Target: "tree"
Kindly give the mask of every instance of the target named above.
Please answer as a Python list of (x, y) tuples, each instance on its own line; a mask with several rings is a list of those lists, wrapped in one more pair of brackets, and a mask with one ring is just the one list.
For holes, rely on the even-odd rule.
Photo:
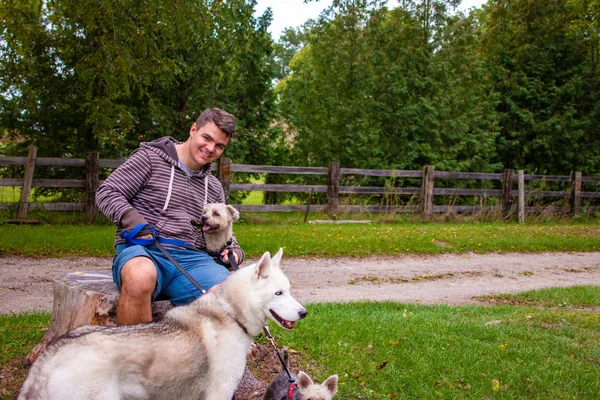
[(289, 27), (284, 30), (278, 42), (274, 44), (275, 77), (280, 80), (291, 73), (289, 66), (290, 62), (294, 56), (308, 41), (308, 36), (312, 28), (316, 23), (314, 20), (310, 19), (297, 28), (293, 28)]
[(589, 15), (592, 8), (586, 0), (573, 2), (566, 0), (530, 1), (520, 0), (502, 1), (492, 0), (482, 14), (483, 32), (482, 45), (489, 69), (493, 75), (494, 89), (499, 95), (500, 100), (497, 109), (501, 131), (497, 143), (499, 161), (507, 167), (523, 169), (551, 174), (567, 174), (574, 170), (581, 171), (585, 174), (597, 173), (600, 167), (600, 128), (598, 124), (599, 103), (598, 42), (597, 20)]
[(0, 6), (0, 106), (0, 126), (6, 130), (13, 144), (36, 145), (40, 156), (81, 156), (87, 151), (100, 151), (103, 157), (125, 156), (143, 140), (150, 140), (163, 135), (171, 135), (181, 140), (185, 139), (190, 125), (204, 108), (218, 105), (237, 116), (240, 134), (227, 153), (239, 162), (260, 162), (269, 154), (265, 149), (270, 139), (265, 135), (273, 110), (274, 99), (271, 84), (273, 73), (271, 64), (272, 42), (267, 31), (271, 18), (270, 10), (257, 20), (253, 15), (255, 1), (205, 2), (201, 1), (167, 2), (156, 0), (141, 2), (130, 0), (3, 0)]
[(378, 2), (356, 1), (338, 1), (329, 13), (323, 17), (307, 36), (307, 43), (290, 62), (291, 74), (280, 82), (277, 88), (281, 101), (282, 114), (292, 127), (294, 152), (299, 162), (323, 166), (329, 161), (338, 161), (345, 167), (411, 169), (419, 169), (425, 164), (433, 164), (442, 169), (481, 170), (494, 170), (499, 167), (490, 163), (494, 153), (495, 123), (493, 112), (494, 98), (489, 95), (489, 84), (476, 45), (476, 21), (460, 15), (452, 16), (449, 10), (456, 3), (443, 1), (407, 2), (403, 6), (390, 11)]

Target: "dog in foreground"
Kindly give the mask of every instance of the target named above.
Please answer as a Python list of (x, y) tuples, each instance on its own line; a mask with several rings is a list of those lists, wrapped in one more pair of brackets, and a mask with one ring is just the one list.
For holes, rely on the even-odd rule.
[(338, 375), (329, 376), (322, 384), (315, 384), (311, 378), (303, 371), (299, 371), (297, 376), (290, 370), (289, 357), (289, 351), (287, 347), (280, 349), (280, 354), (292, 378), (297, 380), (297, 386), (293, 386), (290, 393), (290, 385), (288, 373), (283, 368), (279, 375), (270, 383), (262, 400), (331, 400), (337, 392), (338, 386)]
[(267, 251), (258, 262), (233, 273), (213, 291), (206, 294), (188, 305), (174, 308), (159, 322), (113, 327), (84, 326), (68, 333), (49, 346), (33, 365), (18, 397), (19, 400), (43, 399), (57, 400), (74, 399), (98, 400), (143, 399), (180, 399), (230, 400), (244, 372), (247, 352), (252, 343), (253, 337), (259, 334), (269, 318), (285, 329), (293, 329), (298, 321), (307, 315), (306, 309), (291, 296), (289, 281), (280, 268), (282, 253), (282, 248), (272, 258)]

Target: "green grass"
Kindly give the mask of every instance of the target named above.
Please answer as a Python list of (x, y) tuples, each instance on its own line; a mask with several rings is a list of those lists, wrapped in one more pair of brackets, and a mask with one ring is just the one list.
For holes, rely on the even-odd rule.
[[(20, 200), (21, 191), (21, 187), (0, 186), (0, 203), (18, 203)], [(56, 196), (39, 196), (35, 199), (35, 187), (31, 193), (29, 200), (31, 202), (50, 202), (56, 200)]]
[(46, 226), (16, 225), (0, 225), (0, 254), (11, 254), (37, 257), (78, 255), (83, 256), (107, 256), (114, 255), (113, 241), (116, 228), (109, 226), (88, 226), (68, 225)]
[[(575, 308), (600, 307), (600, 286), (578, 286), (570, 288), (548, 288), (529, 291), (516, 294), (505, 294), (489, 296), (483, 296), (477, 297), (477, 300), (498, 304), (507, 304), (550, 307), (566, 307)], [(582, 270), (573, 272), (585, 272), (585, 268)]]
[(20, 199), (21, 188), (20, 187), (16, 187), (0, 186), (0, 203), (11, 202), (18, 202)]
[(292, 331), (284, 332), (276, 327), (272, 329), (280, 345), (284, 344), (296, 350), (301, 357), (300, 367), (320, 381), (336, 372), (340, 377), (339, 398), (344, 399), (454, 399), (600, 399), (600, 339), (598, 314), (514, 307), (459, 307), (407, 305), (389, 302), (383, 303), (360, 302), (348, 304), (316, 304), (308, 306), (309, 316)]
[(18, 389), (22, 384), (28, 371), (25, 362), (25, 357), (34, 346), (41, 340), (50, 321), (50, 313), (24, 313), (19, 315), (0, 315), (0, 397), (3, 399), (13, 399)]
[[(567, 223), (559, 224), (540, 223), (536, 224), (478, 223), (387, 223), (334, 225), (261, 223), (238, 223), (234, 228), (238, 241), (250, 257), (257, 257), (266, 250), (275, 251), (282, 246), (286, 256), (322, 256), (327, 257), (350, 256), (362, 257), (374, 254), (380, 255), (457, 253), (575, 251), (600, 251), (600, 225)], [(10, 254), (40, 257), (47, 256), (113, 256), (113, 240), (115, 228), (108, 225), (49, 225), (37, 226), (0, 224), (0, 254)]]
[[(309, 315), (293, 331), (285, 331), (272, 325), (272, 331), (279, 346), (285, 345), (298, 352), (291, 354), (300, 367), (320, 382), (333, 373), (340, 376), (338, 399), (596, 399), (600, 398), (600, 348), (599, 315), (595, 313), (509, 305), (492, 307), (470, 306), (426, 306), (395, 303), (356, 302), (352, 303), (312, 304), (308, 306)], [(50, 318), (47, 314), (0, 315), (0, 375), (9, 378), (0, 380), (0, 394), (3, 399), (11, 399), (25, 377), (24, 357), (41, 338)], [(551, 292), (537, 291), (538, 305), (570, 302), (575, 298), (583, 298), (585, 305), (597, 305), (598, 299), (589, 296), (588, 287), (572, 287)]]

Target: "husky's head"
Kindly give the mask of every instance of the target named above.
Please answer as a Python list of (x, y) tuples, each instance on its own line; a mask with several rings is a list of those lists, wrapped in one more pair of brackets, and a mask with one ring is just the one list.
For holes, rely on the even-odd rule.
[(294, 299), (290, 293), (290, 282), (281, 270), (280, 264), (283, 251), (281, 248), (271, 259), (270, 252), (265, 252), (261, 258), (256, 264), (254, 272), (254, 278), (256, 282), (255, 290), (251, 292), (252, 300), (261, 306), (262, 310), (266, 317), (273, 320), (280, 326), (285, 329), (293, 329), (297, 321), (304, 318), (307, 314), (307, 310), (298, 302)]

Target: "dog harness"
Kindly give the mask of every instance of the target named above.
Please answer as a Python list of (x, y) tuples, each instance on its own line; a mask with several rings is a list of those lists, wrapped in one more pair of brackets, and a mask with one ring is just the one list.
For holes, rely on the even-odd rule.
[(294, 389), (298, 387), (298, 385), (295, 381), (291, 383), (290, 383), (288, 391), (288, 400), (293, 400), (294, 393)]
[[(129, 231), (122, 232), (121, 237), (126, 240), (127, 247), (134, 245), (149, 246), (157, 243), (192, 249), (194, 248), (186, 242), (181, 240), (165, 238), (159, 237), (158, 231), (150, 224), (139, 224)], [(148, 234), (152, 235), (153, 238), (147, 239), (136, 238), (136, 236), (143, 236)]]
[[(231, 239), (218, 251), (211, 251), (207, 249), (205, 250), (207, 254), (211, 256), (218, 263), (225, 266), (231, 265), (234, 270), (238, 270), (238, 266), (233, 255), (233, 249), (229, 247), (233, 244), (233, 239)], [(227, 248), (228, 254), (229, 264), (225, 262), (221, 254)], [(202, 232), (202, 233), (204, 237), (204, 232)]]

